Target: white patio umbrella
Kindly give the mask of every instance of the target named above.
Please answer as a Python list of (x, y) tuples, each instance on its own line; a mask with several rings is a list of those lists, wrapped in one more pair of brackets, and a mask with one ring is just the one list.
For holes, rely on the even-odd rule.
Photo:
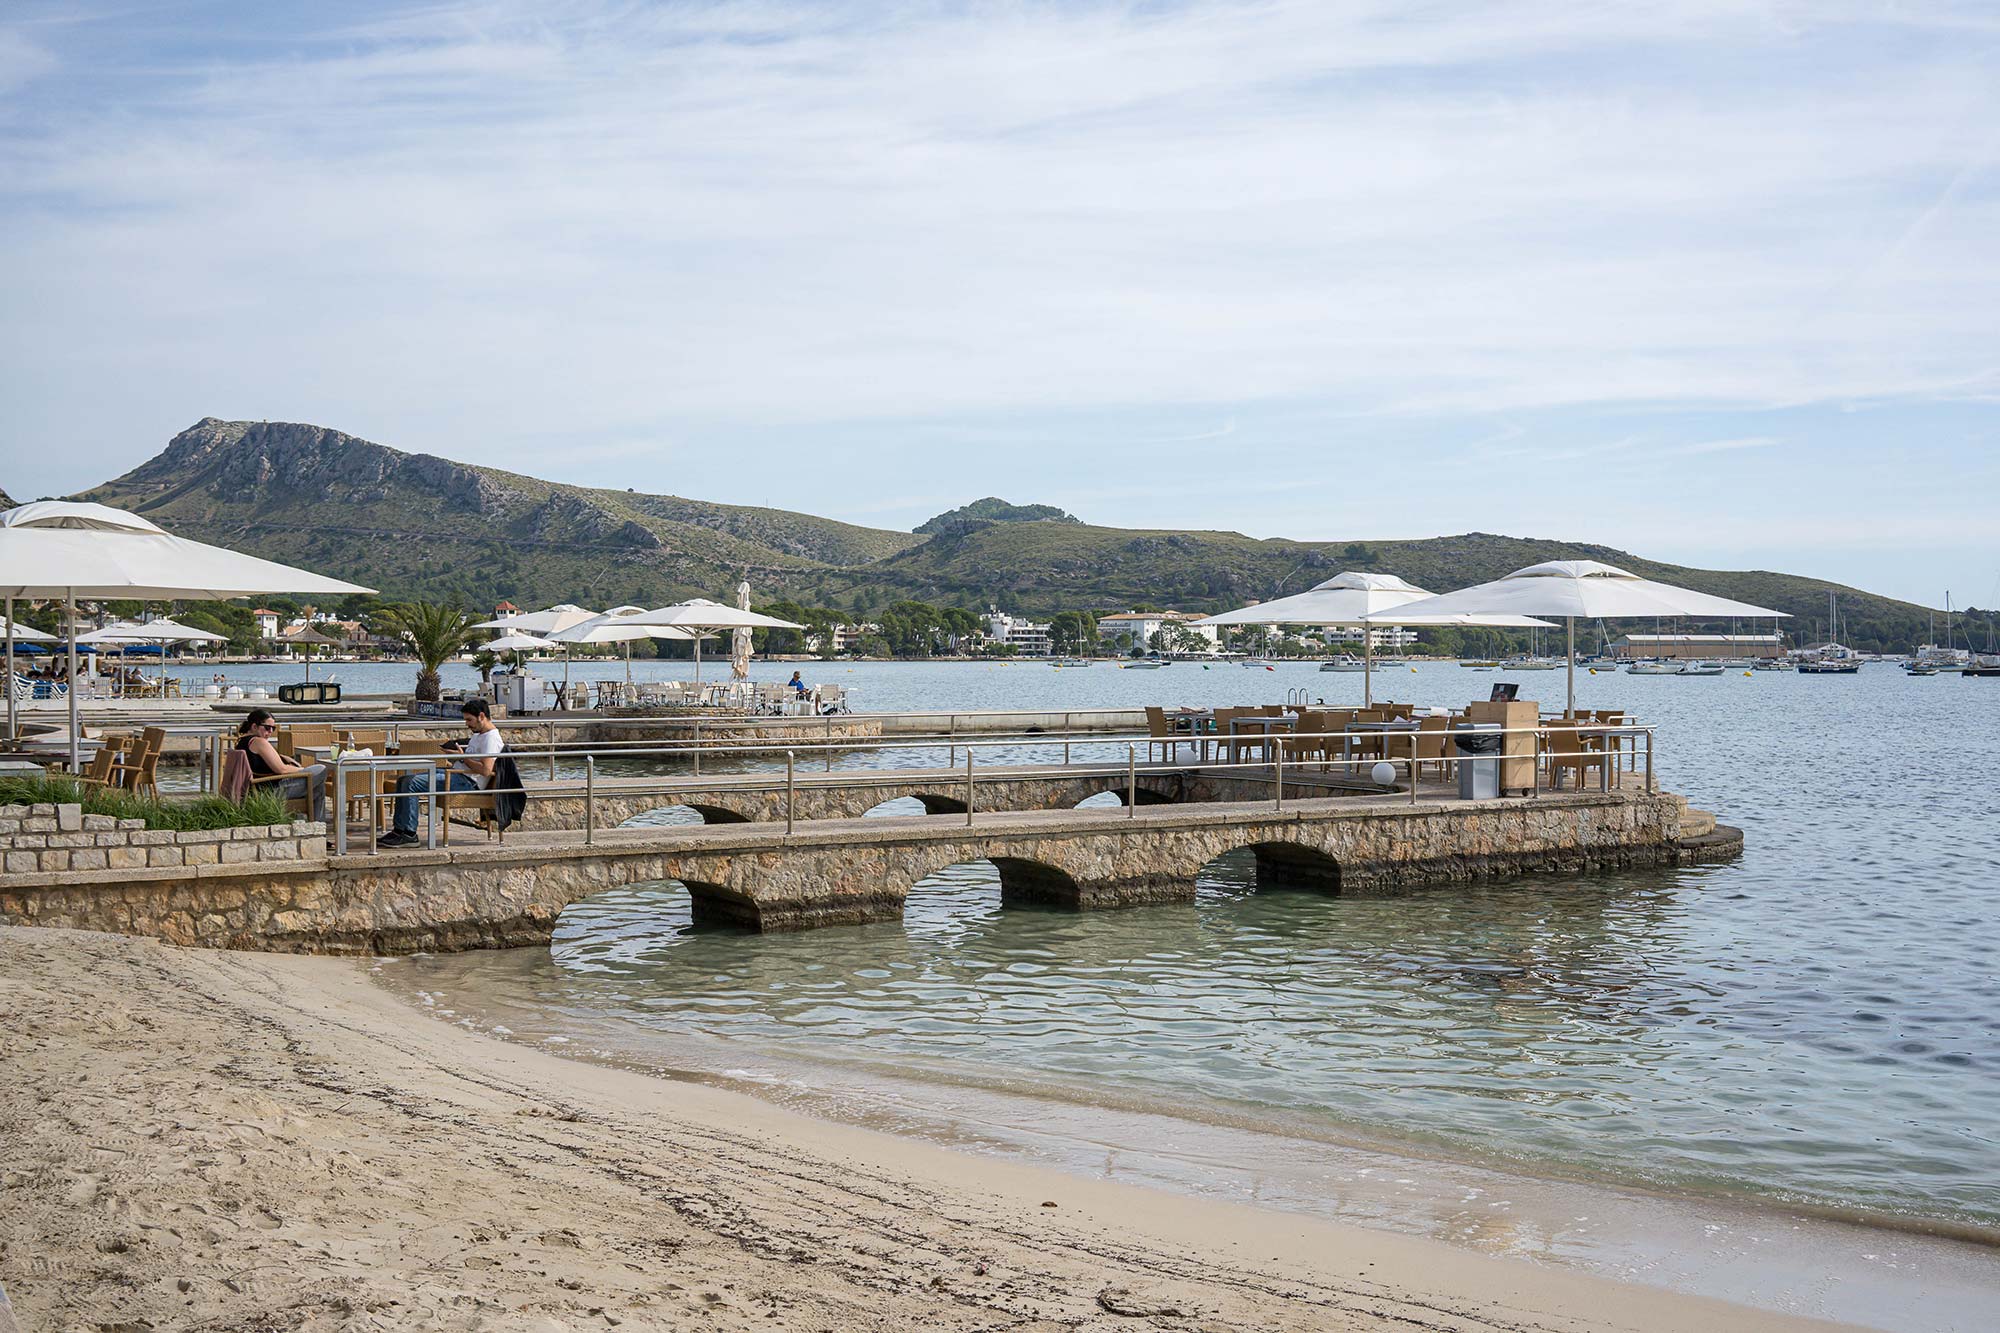
[[(639, 616), (630, 618), (631, 622), (693, 630), (733, 630), (737, 628), (772, 628), (803, 629), (804, 626), (740, 608), (729, 607), (707, 599), (696, 598), (669, 606), (646, 611)], [(695, 639), (695, 682), (700, 680), (701, 640)]]
[(285, 593), (330, 596), (373, 593), (372, 589), (169, 534), (150, 521), (127, 512), (92, 503), (41, 500), (0, 513), (0, 594), (11, 626), (13, 601), (22, 598), (62, 598), (69, 627), (69, 756), (72, 772), (78, 764), (79, 734), (76, 680), (75, 599), (217, 600)]
[[(475, 629), (500, 629), (517, 633), (546, 636), (575, 626), (593, 618), (599, 614), (574, 604), (558, 604), (543, 610), (500, 617), (471, 625)], [(564, 685), (568, 685), (570, 660), (566, 652), (565, 659)]]
[(116, 621), (97, 630), (78, 636), (77, 643), (116, 645), (156, 644), (160, 647), (162, 672), (166, 663), (166, 645), (170, 643), (227, 642), (225, 637), (166, 618), (158, 618), (150, 621)]
[(521, 651), (559, 648), (561, 644), (553, 640), (526, 633), (509, 632), (477, 646), (488, 651)]
[[(1346, 571), (1319, 584), (1308, 591), (1195, 621), (1199, 625), (1293, 625), (1313, 627), (1369, 628), (1369, 617), (1428, 599), (1432, 594), (1393, 575)], [(1378, 620), (1374, 623), (1499, 626), (1504, 627), (1553, 627), (1544, 622), (1520, 615), (1507, 614), (1494, 617), (1455, 617), (1432, 620)], [(1372, 636), (1364, 632), (1364, 705), (1372, 706)]]
[[(1566, 624), (1567, 710), (1574, 712), (1575, 621), (1580, 618), (1689, 617), (1710, 618), (1787, 616), (1781, 612), (1649, 580), (1599, 561), (1549, 561), (1523, 568), (1499, 579), (1409, 605), (1412, 616), (1505, 613), (1561, 618)], [(1374, 624), (1394, 621), (1397, 613), (1378, 613), (1365, 618)]]
[(565, 644), (579, 643), (586, 644), (622, 642), (626, 644), (626, 681), (631, 682), (631, 664), (630, 643), (641, 639), (686, 640), (700, 637), (699, 632), (671, 627), (638, 623), (637, 619), (645, 616), (647, 610), (634, 604), (612, 608), (598, 615), (560, 631), (553, 632), (551, 637)]

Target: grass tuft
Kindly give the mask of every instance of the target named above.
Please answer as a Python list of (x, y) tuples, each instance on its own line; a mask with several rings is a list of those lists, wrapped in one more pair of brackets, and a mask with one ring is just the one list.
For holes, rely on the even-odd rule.
[(0, 779), (0, 804), (80, 804), (86, 814), (108, 815), (120, 819), (143, 819), (148, 829), (191, 831), (291, 823), (294, 816), (286, 810), (283, 798), (271, 791), (253, 791), (241, 805), (219, 795), (205, 795), (186, 801), (167, 802), (150, 799), (128, 791), (86, 786), (59, 778), (29, 779)]

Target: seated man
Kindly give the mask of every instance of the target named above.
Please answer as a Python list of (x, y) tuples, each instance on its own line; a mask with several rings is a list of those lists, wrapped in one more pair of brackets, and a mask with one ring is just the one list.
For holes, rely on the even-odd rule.
[(450, 768), (412, 774), (399, 780), (392, 831), (381, 838), (377, 845), (384, 848), (415, 846), (423, 804), (419, 795), (433, 791), (479, 791), (491, 784), (496, 758), (505, 746), (485, 699), (469, 698), (462, 704), (462, 716), (470, 734), (463, 746), (464, 756)]
[(794, 692), (796, 696), (802, 696), (809, 693), (809, 688), (802, 678), (802, 671), (795, 670), (790, 680), (787, 684)]

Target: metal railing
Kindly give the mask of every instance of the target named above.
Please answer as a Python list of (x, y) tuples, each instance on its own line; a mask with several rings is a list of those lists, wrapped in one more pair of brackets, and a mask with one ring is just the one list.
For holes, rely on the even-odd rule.
[[(1225, 775), (1270, 786), (1273, 809), (1283, 810), (1289, 784), (1293, 798), (1406, 794), (1413, 805), (1422, 797), (1422, 769), (1435, 765), (1447, 783), (1457, 764), (1527, 765), (1531, 781), (1504, 789), (1540, 796), (1545, 765), (1553, 779), (1574, 768), (1580, 790), (1586, 769), (1595, 768), (1600, 791), (1611, 791), (1615, 773), (1643, 771), (1646, 792), (1655, 791), (1655, 729), (1643, 724), (1564, 723), (1560, 732), (1576, 736), (1575, 750), (1553, 750), (1547, 726), (1478, 729), (1484, 739), (1532, 738), (1529, 745), (1510, 754), (1455, 753), (1455, 729), (1345, 728), (1322, 732), (1213, 733), (1057, 736), (1044, 733), (988, 738), (897, 739), (882, 748), (947, 752), (946, 768), (831, 768), (809, 780), (815, 792), (896, 785), (900, 781), (956, 786), (957, 755), (964, 751), (963, 799), (965, 822), (972, 825), (980, 780), (974, 755), (983, 750), (1062, 746), (1063, 763), (997, 765), (984, 780), (987, 785), (1067, 777), (1121, 778), (1127, 818), (1137, 816), (1140, 776)], [(783, 758), (782, 780), (775, 769), (689, 776), (641, 775), (619, 779), (609, 794), (600, 783), (598, 759), (671, 761), (696, 749), (689, 744), (618, 745), (607, 754), (582, 746), (506, 750), (518, 768), (539, 758), (582, 759), (581, 788), (584, 844), (596, 843), (600, 800), (671, 796), (684, 805), (708, 794), (754, 795), (782, 790), (786, 833), (798, 824), (799, 753), (857, 747), (776, 742), (734, 747), (734, 756)], [(504, 794), (551, 797), (550, 785), (441, 790), (434, 775), (422, 791), (385, 790), (384, 776), (451, 769), (458, 755), (342, 755), (329, 765), (328, 786), (336, 854), (347, 854), (355, 823), (348, 818), (350, 799), (368, 804), (369, 849), (374, 851), (384, 801), (418, 799), (424, 846), (435, 849), (452, 805)], [(1110, 751), (1104, 760), (1073, 762), (1073, 750), (1079, 744)], [(1177, 761), (1182, 745), (1196, 750), (1189, 762)], [(1443, 743), (1421, 754), (1418, 741)], [(1137, 757), (1143, 747), (1149, 753), (1143, 769)]]

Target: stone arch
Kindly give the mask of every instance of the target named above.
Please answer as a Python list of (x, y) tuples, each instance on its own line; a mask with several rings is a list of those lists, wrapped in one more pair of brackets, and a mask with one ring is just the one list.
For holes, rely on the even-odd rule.
[[(1108, 783), (1081, 799), (1073, 803), (1070, 808), (1082, 808), (1088, 803), (1096, 803), (1091, 808), (1116, 806), (1122, 808), (1127, 804), (1128, 790), (1123, 780), (1113, 783)], [(1143, 783), (1135, 784), (1136, 805), (1143, 807), (1147, 806), (1180, 803), (1177, 797), (1160, 791)], [(1101, 799), (1106, 797), (1113, 798), (1109, 801)]]
[(912, 880), (903, 895), (904, 903), (919, 883), (955, 866), (988, 863), (995, 867), (1000, 881), (1000, 899), (1003, 907), (1053, 907), (1074, 910), (1081, 906), (1082, 893), (1074, 877), (1066, 869), (1046, 861), (1016, 856), (975, 854), (958, 856), (929, 866)]
[[(666, 826), (688, 823), (719, 824), (748, 822), (748, 816), (728, 807), (714, 803), (664, 797), (650, 800), (627, 800), (617, 805), (606, 801), (599, 809), (600, 826), (633, 827)], [(563, 810), (561, 828), (580, 829), (584, 826), (581, 805), (579, 801), (573, 809)], [(532, 813), (537, 811), (537, 804), (531, 803), (529, 808)]]
[(1253, 861), (1256, 885), (1261, 890), (1267, 888), (1303, 888), (1329, 895), (1338, 895), (1341, 888), (1341, 864), (1336, 858), (1317, 848), (1294, 842), (1278, 840), (1267, 840), (1248, 843), (1232, 848), (1232, 852), (1248, 851)]
[[(862, 812), (863, 817), (883, 817), (949, 814), (963, 814), (966, 808), (962, 799), (932, 792), (910, 791), (880, 801)], [(907, 808), (911, 801), (921, 807), (921, 812)]]

